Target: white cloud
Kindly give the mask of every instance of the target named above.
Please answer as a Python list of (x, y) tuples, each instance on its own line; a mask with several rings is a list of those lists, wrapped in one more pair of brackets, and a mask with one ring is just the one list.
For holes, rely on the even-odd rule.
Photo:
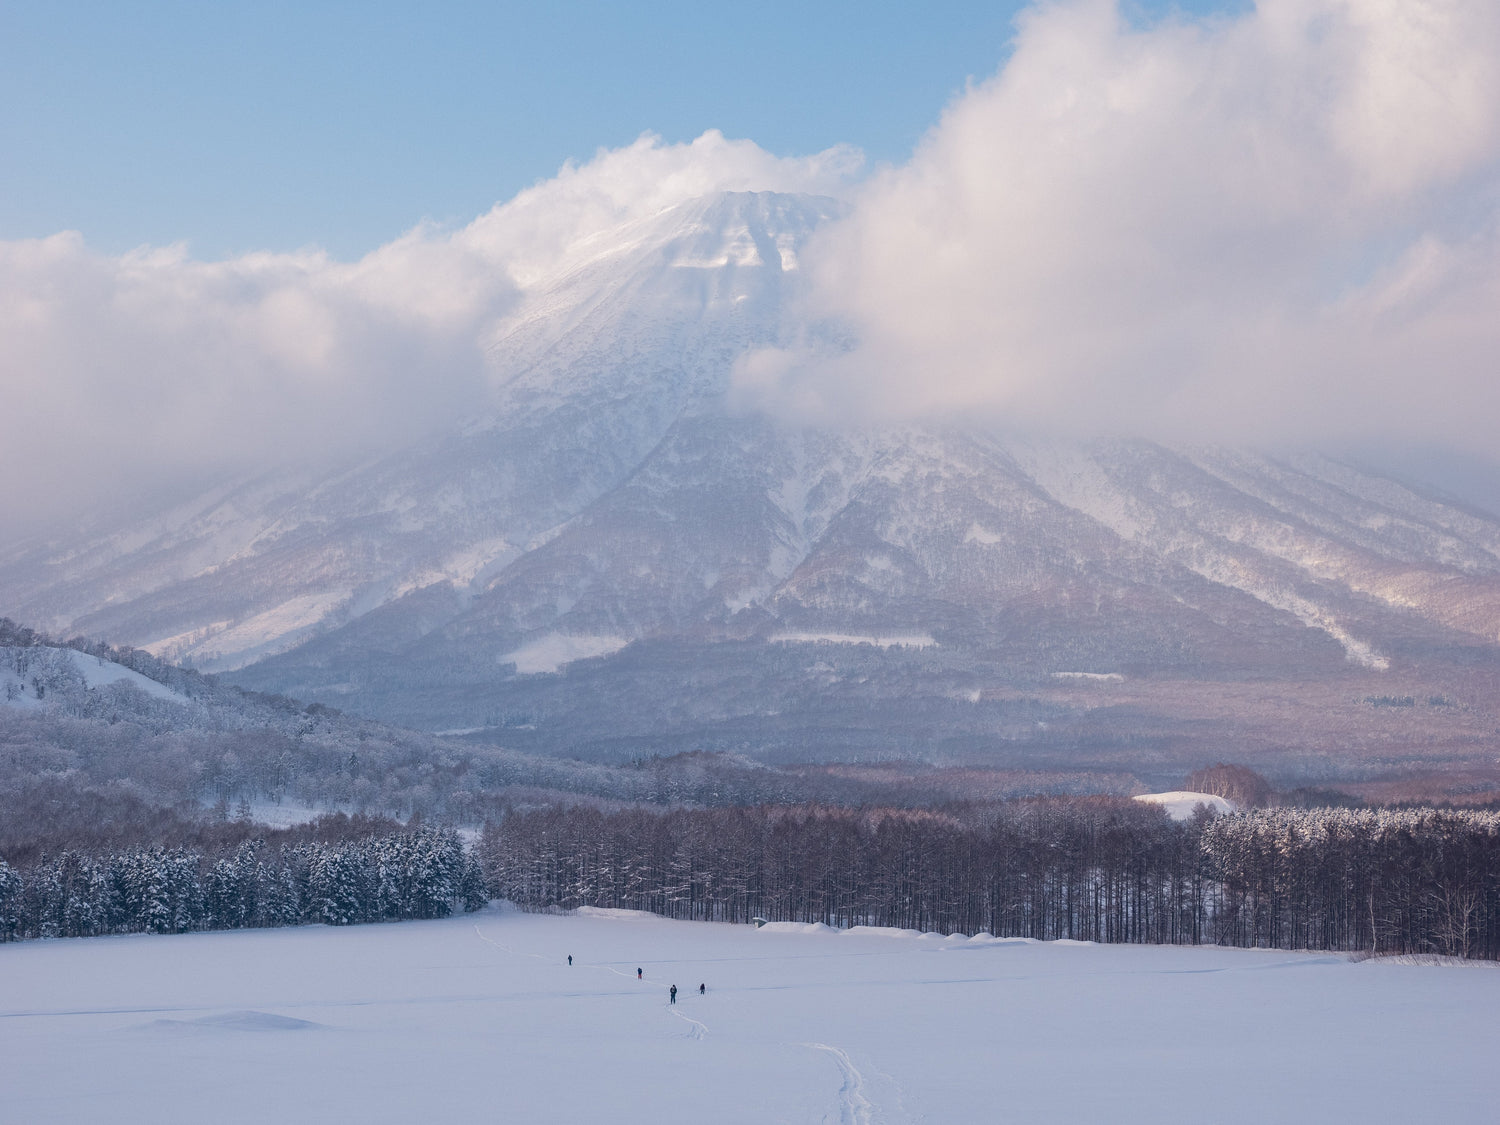
[[(956, 416), (1027, 427), (1128, 430), (1205, 439), (1423, 443), (1500, 454), (1491, 419), (1500, 416), (1500, 113), (1500, 7), (1491, 0), (1265, 0), (1243, 17), (1131, 25), (1110, 0), (1074, 0), (1030, 9), (1000, 73), (957, 98), (906, 165), (881, 170), (852, 191), (852, 212), (799, 256), (812, 284), (807, 347), (745, 357), (738, 384), (747, 401), (821, 418)], [(850, 196), (860, 157), (847, 147), (791, 160), (711, 131), (688, 145), (648, 137), (563, 170), (456, 231), (420, 226), (351, 264), (311, 251), (201, 262), (178, 246), (101, 256), (75, 234), (0, 244), (0, 481), (0, 528), (99, 500), (105, 480), (122, 490), (406, 439), (485, 403), (493, 375), (483, 347), (537, 286), (589, 253), (593, 236), (714, 190), (779, 190)]]
[(201, 474), (248, 468), (298, 455), (365, 448), (431, 422), (483, 390), (483, 363), (474, 339), (476, 324), (513, 301), (513, 286), (451, 241), (415, 231), (354, 264), (337, 263), (318, 252), (254, 254), (222, 262), (194, 262), (181, 248), (143, 249), (116, 258), (92, 253), (76, 233), (0, 245), (0, 382), (6, 405), (0, 416), (0, 471), (14, 484), (0, 503), (5, 516), (72, 511), (94, 498)]
[(526, 288), (560, 264), (589, 235), (715, 190), (840, 191), (858, 164), (858, 154), (842, 147), (805, 159), (776, 158), (752, 144), (710, 132), (689, 144), (668, 145), (652, 135), (539, 183), (456, 232), (420, 226), (353, 263), (335, 261), (322, 252), (258, 253), (218, 262), (194, 261), (183, 247), (146, 248), (117, 257), (94, 253), (77, 233), (0, 244), (0, 481), (0, 528), (15, 528), (29, 518), (69, 513), (117, 494), (319, 454), (359, 451), (406, 439), (484, 403), (491, 379), (483, 348), (496, 322), (524, 299)]
[(462, 235), (465, 243), (504, 261), (508, 272), (519, 285), (529, 285), (562, 263), (592, 236), (638, 219), (646, 218), (680, 202), (720, 191), (777, 191), (842, 196), (863, 164), (860, 151), (843, 145), (803, 158), (776, 157), (748, 140), (729, 140), (713, 129), (689, 144), (666, 145), (649, 133), (622, 150), (602, 150), (586, 165), (567, 164), (557, 176), (522, 192), (474, 222)]
[(1122, 430), (1223, 440), (1434, 441), (1500, 454), (1492, 421), (1500, 412), (1494, 357), (1500, 354), (1500, 7), (1491, 0), (1264, 0), (1243, 17), (1132, 26), (1108, 0), (1038, 6), (1021, 18), (1011, 58), (995, 77), (958, 97), (907, 164), (878, 173), (859, 190), (852, 213), (802, 256), (818, 286), (810, 313), (857, 343), (837, 355), (824, 345), (753, 355), (741, 364), (738, 386), (749, 401), (824, 418), (954, 415), (1028, 427)]

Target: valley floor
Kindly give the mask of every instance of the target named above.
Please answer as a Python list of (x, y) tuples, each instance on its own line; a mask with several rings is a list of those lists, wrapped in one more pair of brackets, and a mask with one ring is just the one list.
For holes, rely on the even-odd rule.
[(1032, 943), (773, 925), (762, 930), (600, 912), (541, 917), (498, 907), (442, 922), (31, 942), (0, 946), (0, 1119), (9, 1122), (343, 1121), (676, 1122), (1050, 1122), (1493, 1121), (1500, 968), (1353, 962), (1339, 956), (1220, 949)]

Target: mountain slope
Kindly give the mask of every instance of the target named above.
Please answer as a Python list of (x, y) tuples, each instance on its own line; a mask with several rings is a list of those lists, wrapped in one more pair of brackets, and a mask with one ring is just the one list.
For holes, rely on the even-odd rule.
[(573, 251), (555, 273), (532, 280), (529, 296), (493, 342), (497, 404), (493, 414), (407, 449), (334, 471), (277, 473), (220, 487), (149, 519), (132, 516), (104, 534), (22, 545), (0, 557), (3, 611), (53, 630), (103, 636), (209, 668), (235, 668), (434, 581), (466, 588), (540, 544), (589, 504), (628, 478), (686, 409), (724, 392), (733, 360), (748, 347), (780, 341), (785, 289), (795, 285), (795, 244), (836, 206), (830, 200), (735, 192), (691, 203), (594, 238)]
[(0, 560), (1, 611), (231, 672), (237, 682), (433, 730), (478, 728), (472, 739), (603, 759), (714, 748), (779, 760), (916, 757), (938, 762), (1110, 770), (1126, 762), (1170, 786), (1179, 764), (1253, 756), (1293, 778), (1372, 778), (1446, 772), (1451, 788), (1496, 785), (1492, 746), (1500, 720), (1500, 520), (1423, 490), (1316, 456), (1183, 448), (1130, 440), (1050, 441), (959, 428), (822, 431), (732, 411), (727, 398), (734, 361), (752, 346), (789, 343), (812, 327), (799, 321), (797, 256), (807, 237), (838, 210), (830, 200), (731, 193), (695, 201), (582, 242), (548, 273), (527, 280), (527, 298), (494, 338), (496, 405), (486, 417), (358, 465), (283, 473), (225, 486), (150, 520), (127, 520), (112, 533), (19, 548)]

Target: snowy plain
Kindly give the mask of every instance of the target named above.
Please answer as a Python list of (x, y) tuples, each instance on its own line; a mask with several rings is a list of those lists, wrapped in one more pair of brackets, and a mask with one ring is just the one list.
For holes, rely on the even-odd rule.
[(1161, 805), (1173, 821), (1190, 820), (1200, 805), (1206, 806), (1221, 814), (1238, 811), (1237, 805), (1221, 796), (1194, 791), (1175, 790), (1167, 792), (1137, 795), (1133, 800)]
[(1008, 941), (782, 925), (757, 929), (602, 912), (544, 917), (497, 906), (473, 915), (432, 922), (33, 942), (0, 946), (0, 1119), (9, 1122), (345, 1121), (670, 1122), (1109, 1122), (1494, 1121), (1500, 971), (1491, 966), (1410, 965), (1304, 953)]

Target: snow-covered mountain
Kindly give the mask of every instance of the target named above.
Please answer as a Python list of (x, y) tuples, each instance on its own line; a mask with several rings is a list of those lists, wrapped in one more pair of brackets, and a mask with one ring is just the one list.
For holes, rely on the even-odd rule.
[(952, 429), (816, 430), (734, 411), (727, 403), (732, 365), (750, 348), (795, 340), (799, 249), (838, 206), (829, 200), (741, 192), (704, 198), (587, 240), (541, 277), (491, 344), (498, 378), (494, 410), (436, 438), (331, 472), (291, 471), (223, 485), (173, 509), (73, 539), (23, 545), (0, 558), (0, 612), (59, 633), (84, 633), (232, 674), (238, 682), (430, 729), (481, 728), (474, 736), (605, 758), (698, 747), (744, 749), (770, 758), (900, 756), (1045, 764), (1261, 756), (1288, 773), (1319, 776), (1330, 749), (1360, 755), (1363, 771), (1478, 768), (1500, 704), (1500, 519), (1433, 493), (1313, 455), (1278, 456), (1117, 440), (1081, 444)]
[(683, 415), (703, 408), (724, 390), (733, 360), (747, 348), (780, 340), (785, 290), (795, 276), (795, 246), (835, 205), (832, 200), (734, 193), (696, 201), (575, 246), (557, 271), (531, 280), (528, 298), (492, 341), (497, 386), (495, 411), (418, 446), (332, 472), (279, 472), (223, 485), (146, 519), (133, 515), (98, 533), (18, 546), (0, 556), (0, 601), (12, 615), (56, 631), (105, 636), (210, 669), (235, 668), (418, 589), (442, 582), (457, 590), (473, 589), (546, 541), (591, 504), (629, 479)]

